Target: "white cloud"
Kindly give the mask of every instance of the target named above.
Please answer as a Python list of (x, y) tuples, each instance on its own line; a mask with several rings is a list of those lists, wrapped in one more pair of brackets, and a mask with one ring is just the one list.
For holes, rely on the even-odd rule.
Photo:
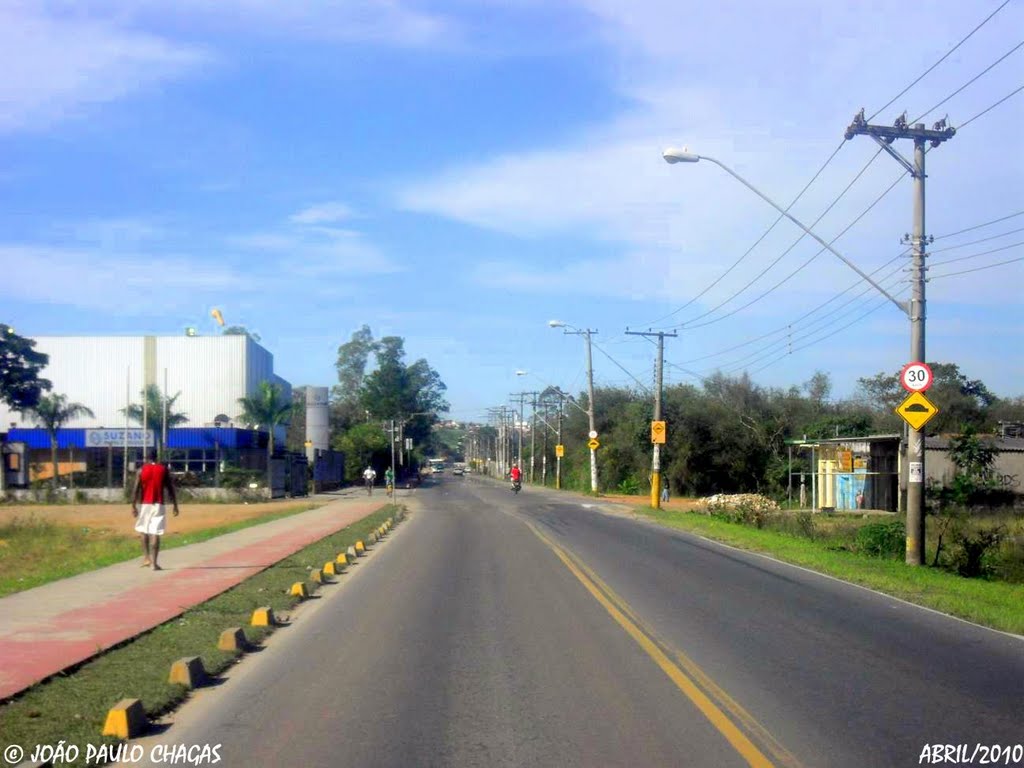
[(364, 42), (387, 45), (414, 47), (432, 46), (452, 40), (458, 34), (455, 23), (445, 15), (418, 10), (399, 0), (291, 0), (285, 3), (274, 0), (177, 0), (173, 4), (160, 0), (98, 0), (94, 5), (121, 16), (128, 16), (142, 23), (160, 23), (168, 19), (187, 23), (191, 32), (201, 34), (205, 31), (273, 37), (285, 36), (340, 42)]
[(0, 4), (0, 69), (4, 74), (0, 81), (0, 132), (40, 129), (79, 115), (89, 106), (115, 100), (194, 70), (211, 59), (209, 55), (197, 47), (172, 42), (157, 35), (120, 28), (116, 24), (79, 15), (44, 15), (35, 3), (10, 2)]
[(303, 224), (322, 224), (339, 222), (352, 218), (354, 214), (351, 208), (343, 202), (332, 201), (311, 206), (290, 216), (289, 220), (294, 223)]
[(5, 278), (0, 284), (0, 296), (14, 300), (73, 306), (113, 313), (146, 313), (158, 308), (170, 309), (195, 306), (196, 295), (243, 290), (248, 286), (246, 277), (229, 269), (180, 255), (162, 255), (157, 258), (145, 253), (111, 255), (100, 250), (21, 244), (0, 244), (0, 266)]
[(283, 263), (287, 263), (289, 274), (305, 277), (318, 277), (342, 274), (374, 274), (394, 272), (399, 267), (356, 230), (325, 225), (353, 216), (351, 210), (345, 203), (331, 202), (309, 207), (289, 217), (289, 224), (267, 231), (233, 235), (226, 239), (229, 246), (243, 250), (252, 250), (272, 254)]

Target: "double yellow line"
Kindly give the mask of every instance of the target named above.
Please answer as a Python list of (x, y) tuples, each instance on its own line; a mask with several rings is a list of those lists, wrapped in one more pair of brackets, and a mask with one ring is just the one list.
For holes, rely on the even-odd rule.
[[(715, 683), (699, 666), (680, 651), (672, 649), (647, 628), (625, 602), (583, 562), (553, 541), (528, 521), (528, 526), (537, 537), (556, 554), (569, 570), (612, 617), (721, 734), (749, 765), (758, 768), (771, 768), (776, 765), (792, 768), (800, 768), (800, 763), (748, 712)], [(755, 744), (751, 737), (755, 738), (772, 757), (771, 759)]]

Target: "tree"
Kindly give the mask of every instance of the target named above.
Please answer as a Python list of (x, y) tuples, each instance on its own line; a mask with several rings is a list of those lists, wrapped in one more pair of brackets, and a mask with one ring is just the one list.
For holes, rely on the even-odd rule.
[(292, 402), (293, 406), (292, 417), (288, 424), (286, 436), (286, 447), (288, 451), (305, 453), (306, 427), (306, 387), (297, 387), (292, 389)]
[(235, 325), (224, 328), (221, 335), (242, 335), (247, 336), (257, 343), (261, 341), (261, 337), (258, 333), (248, 330), (245, 326)]
[(371, 465), (381, 468), (390, 466), (390, 454), (389, 437), (381, 428), (379, 423), (362, 423), (353, 426), (343, 435), (336, 437), (332, 443), (334, 447), (345, 454), (345, 474), (347, 482), (357, 482), (366, 466)]
[(45, 428), (50, 438), (51, 450), (51, 459), (53, 475), (51, 481), (53, 490), (56, 491), (58, 472), (57, 458), (58, 432), (68, 421), (85, 416), (94, 417), (94, 413), (85, 405), (75, 402), (68, 402), (67, 397), (61, 394), (43, 395), (30, 413), (32, 422)]
[(449, 405), (444, 396), (446, 386), (438, 373), (422, 358), (409, 365), (404, 364), (404, 340), (400, 337), (391, 336), (380, 339), (375, 346), (377, 368), (363, 379), (359, 401), (372, 419), (383, 420), (405, 418), (405, 436), (411, 438), (418, 445), (427, 446), (432, 438), (432, 425), (438, 413), (448, 412)]
[(49, 362), (48, 355), (34, 350), (36, 341), (18, 335), (10, 326), (0, 323), (0, 401), (5, 403), (14, 411), (29, 411), (39, 403), (44, 390), (49, 391), (52, 387), (51, 382), (39, 377), (39, 373)]
[(360, 394), (369, 359), (376, 346), (369, 326), (363, 325), (360, 329), (354, 332), (349, 341), (339, 346), (337, 360), (335, 365), (338, 375), (338, 383), (333, 389), (331, 412), (332, 431), (340, 434), (355, 424), (366, 421), (366, 414), (360, 402)]
[(166, 403), (167, 413), (166, 425), (168, 429), (187, 423), (190, 419), (182, 413), (173, 410), (175, 403), (180, 396), (180, 392), (172, 397), (167, 397), (156, 384), (146, 386), (140, 393), (145, 405), (141, 404), (131, 404), (120, 411), (132, 421), (139, 424), (146, 430), (152, 430), (157, 437), (155, 441), (161, 449), (161, 454), (166, 448), (163, 441), (164, 407)]
[(294, 402), (285, 401), (280, 385), (266, 381), (261, 381), (257, 392), (253, 395), (237, 399), (243, 413), (238, 417), (240, 421), (254, 428), (265, 427), (268, 432), (268, 488), (274, 447), (274, 428), (280, 424), (286, 423), (295, 409)]

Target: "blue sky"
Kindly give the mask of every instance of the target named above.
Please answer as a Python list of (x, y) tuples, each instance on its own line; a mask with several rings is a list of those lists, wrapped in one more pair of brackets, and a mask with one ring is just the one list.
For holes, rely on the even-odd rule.
[[(0, 4), (0, 318), (28, 335), (178, 333), (188, 324), (214, 334), (210, 308), (261, 333), (281, 375), (296, 384), (332, 384), (336, 348), (360, 325), (406, 338), (410, 358), (425, 356), (447, 381), (454, 417), (471, 420), (519, 389), (583, 387), (583, 343), (547, 327), (549, 318), (596, 329), (595, 378), (606, 385), (633, 382), (605, 353), (646, 384), (652, 378), (653, 346), (622, 331), (657, 324), (686, 326), (667, 345), (668, 381), (745, 368), (764, 385), (790, 386), (827, 370), (840, 397), (852, 393), (857, 377), (899, 368), (908, 358), (909, 326), (897, 309), (857, 286), (815, 313), (807, 314), (858, 282), (855, 273), (805, 239), (790, 224), (780, 224), (729, 273), (725, 273), (776, 219), (774, 211), (712, 164), (667, 166), (659, 156), (664, 145), (682, 145), (724, 161), (782, 203), (789, 203), (840, 142), (856, 110), (878, 111), (1001, 3), (940, 1), (927, 9), (876, 2), (697, 3), (668, 0), (606, 0), (414, 3), (397, 0), (330, 2), (99, 0), (89, 3), (13, 1)], [(942, 236), (1024, 210), (1023, 92), (984, 115), (928, 156), (928, 232), (937, 237), (931, 277), (1021, 257), (1023, 215), (952, 237)], [(1024, 261), (929, 282), (928, 358), (954, 362), (1004, 396), (1024, 394)], [(867, 163), (867, 170), (814, 228), (828, 239), (839, 233), (898, 177), (902, 169), (864, 136), (846, 143), (792, 211), (810, 224)], [(1012, 2), (944, 62), (874, 119), (889, 125), (904, 109), (912, 119), (941, 101), (1020, 42), (1024, 12)], [(835, 245), (849, 257), (898, 293), (906, 288), (899, 238), (911, 227), (912, 182), (906, 177)], [(1019, 49), (923, 120), (929, 124), (946, 115), (956, 127), (1024, 84), (1024, 49)]]

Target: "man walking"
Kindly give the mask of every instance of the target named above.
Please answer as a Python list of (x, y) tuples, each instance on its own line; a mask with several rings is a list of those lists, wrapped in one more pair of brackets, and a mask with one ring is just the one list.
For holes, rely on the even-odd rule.
[(164, 501), (165, 489), (173, 504), (173, 514), (178, 517), (179, 511), (174, 485), (168, 468), (163, 464), (157, 463), (157, 451), (150, 448), (147, 452), (147, 461), (137, 475), (132, 495), (132, 514), (136, 519), (135, 530), (140, 533), (144, 556), (142, 567), (151, 565), (154, 570), (162, 570), (158, 564), (160, 537), (165, 533), (166, 519)]

